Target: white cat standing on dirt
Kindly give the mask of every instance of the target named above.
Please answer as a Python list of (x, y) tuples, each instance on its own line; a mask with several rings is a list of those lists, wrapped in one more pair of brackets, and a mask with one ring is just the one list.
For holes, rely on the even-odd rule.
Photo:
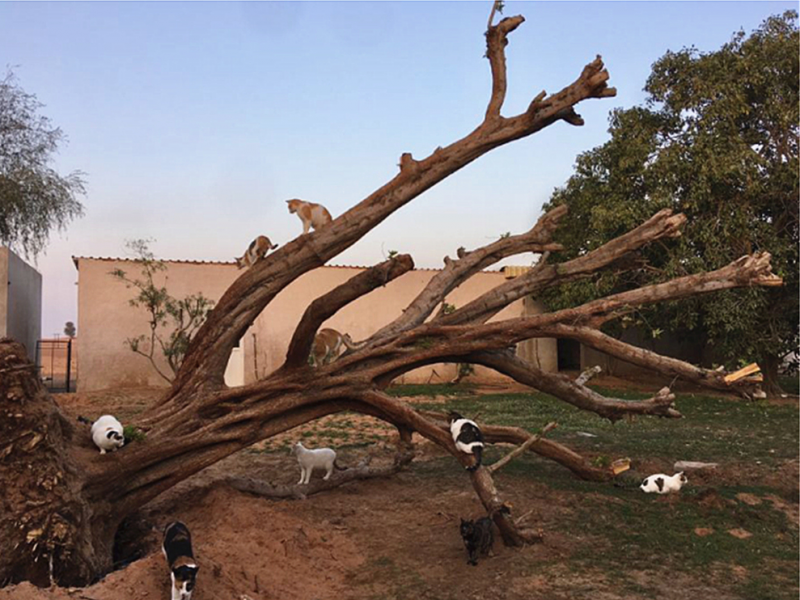
[(682, 470), (672, 476), (668, 476), (664, 474), (655, 474), (645, 478), (639, 488), (646, 493), (653, 493), (664, 494), (672, 492), (678, 492), (688, 481)]
[(336, 462), (336, 452), (330, 448), (310, 449), (306, 449), (301, 442), (297, 442), (293, 448), (293, 452), (296, 456), (301, 469), (301, 477), (298, 484), (308, 484), (312, 473), (315, 468), (323, 468), (327, 470), (323, 480), (329, 480), (334, 468), (341, 470), (347, 470), (343, 467), (339, 466)]
[(286, 200), (289, 212), (293, 214), (297, 214), (303, 224), (303, 233), (307, 234), (312, 226), (316, 230), (332, 221), (332, 218), (328, 210), (322, 205), (297, 199)]
[(116, 450), (124, 445), (124, 439), (123, 428), (121, 424), (116, 418), (111, 415), (103, 415), (93, 423), (84, 417), (78, 417), (78, 421), (91, 425), (91, 432), (92, 440), (99, 449), (101, 454), (105, 454), (109, 451)]

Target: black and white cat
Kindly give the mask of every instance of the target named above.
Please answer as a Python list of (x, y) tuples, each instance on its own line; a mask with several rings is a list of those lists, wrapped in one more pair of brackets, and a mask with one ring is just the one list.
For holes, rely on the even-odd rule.
[(104, 415), (93, 422), (86, 418), (79, 416), (78, 421), (91, 425), (91, 432), (92, 440), (99, 449), (101, 454), (105, 454), (109, 451), (112, 451), (122, 447), (125, 443), (122, 424), (116, 418), (111, 415)]
[(491, 550), (493, 543), (492, 521), (487, 517), (482, 517), (474, 521), (461, 519), (460, 532), (468, 553), (468, 565), (477, 566), (477, 559), (479, 555), (488, 555)]
[(193, 555), (190, 533), (186, 525), (181, 522), (172, 522), (165, 529), (162, 550), (166, 558), (170, 571), (172, 584), (171, 589), (171, 600), (191, 600), (192, 593), (195, 586), (197, 573), (199, 569)]
[(655, 474), (645, 478), (639, 488), (646, 493), (651, 493), (666, 494), (672, 492), (678, 492), (689, 480), (682, 471), (670, 476), (663, 474)]
[(465, 418), (455, 411), (451, 411), (448, 416), (450, 424), (450, 431), (454, 442), (458, 450), (465, 453), (474, 455), (476, 458), (476, 464), (471, 467), (467, 467), (467, 471), (474, 471), (481, 465), (483, 448), (484, 446), (483, 435), (475, 422)]

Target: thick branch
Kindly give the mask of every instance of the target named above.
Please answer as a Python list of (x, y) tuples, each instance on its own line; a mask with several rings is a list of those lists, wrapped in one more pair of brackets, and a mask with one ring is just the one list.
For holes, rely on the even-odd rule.
[(545, 328), (544, 332), (555, 337), (571, 339), (628, 363), (657, 372), (669, 377), (676, 377), (706, 387), (722, 391), (734, 392), (750, 397), (755, 390), (756, 384), (745, 379), (730, 384), (725, 381), (726, 372), (703, 369), (680, 360), (660, 355), (651, 351), (624, 343), (593, 328), (560, 324)]
[(664, 209), (633, 230), (610, 241), (585, 255), (557, 265), (548, 265), (525, 274), (497, 287), (460, 308), (440, 321), (444, 324), (458, 324), (472, 322), (484, 322), (509, 304), (527, 295), (534, 295), (546, 287), (588, 276), (652, 242), (664, 238), (672, 238), (680, 235), (680, 230), (687, 218), (682, 214), (673, 214), (670, 209)]
[(529, 136), (561, 119), (567, 120), (572, 106), (585, 99), (607, 97), (615, 93), (605, 85), (608, 76), (599, 57), (585, 68), (578, 80), (532, 110), (511, 119), (502, 119), (479, 127), (464, 138), (444, 148), (440, 148), (423, 160), (415, 161), (409, 157), (414, 167), (403, 169), (396, 177), (325, 227), (291, 241), (242, 274), (225, 293), (191, 343), (173, 386), (170, 401), (181, 403), (186, 402), (184, 391), (215, 390), (223, 387), (223, 376), (231, 350), (268, 303), (283, 289), (301, 275), (323, 264), (352, 245), (391, 214), (439, 182), (489, 151), (515, 140)]
[(305, 364), (307, 360), (317, 331), (321, 324), (344, 306), (379, 287), (383, 286), (414, 268), (413, 258), (404, 253), (368, 269), (323, 295), (309, 305), (295, 331), (288, 350), (285, 366), (289, 368)]
[(489, 367), (519, 382), (556, 397), (580, 409), (592, 412), (613, 422), (628, 414), (649, 415), (674, 418), (681, 418), (681, 414), (673, 408), (674, 395), (670, 393), (660, 394), (646, 400), (634, 401), (605, 397), (563, 375), (545, 372), (508, 352), (482, 352), (469, 356), (470, 361)]
[[(579, 478), (589, 481), (607, 481), (613, 476), (609, 470), (597, 468), (592, 465), (583, 457), (566, 446), (545, 438), (540, 438), (531, 444), (528, 450), (540, 456), (561, 464)], [(518, 446), (525, 444), (530, 438), (530, 433), (522, 428), (481, 424), (480, 428), (486, 442), (494, 444), (503, 443), (512, 444)], [(432, 411), (421, 411), (425, 416), (438, 421), (441, 428), (448, 430), (448, 419), (446, 414)]]
[(446, 261), (446, 266), (433, 277), (422, 291), (409, 305), (397, 319), (374, 334), (371, 339), (376, 340), (407, 330), (422, 323), (445, 298), (447, 294), (457, 287), (472, 275), (507, 257), (524, 252), (544, 252), (561, 249), (560, 245), (552, 244), (552, 236), (560, 220), (567, 212), (567, 206), (560, 206), (543, 215), (532, 229), (523, 234), (500, 239), (488, 245), (469, 252), (463, 252), (459, 259)]

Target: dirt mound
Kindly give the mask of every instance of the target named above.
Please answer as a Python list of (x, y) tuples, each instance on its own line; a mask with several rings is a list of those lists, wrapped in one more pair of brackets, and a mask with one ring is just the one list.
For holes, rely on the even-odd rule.
[[(248, 597), (252, 600), (315, 600), (340, 599), (346, 596), (345, 576), (363, 563), (363, 558), (351, 540), (334, 530), (328, 530), (292, 516), (286, 503), (269, 502), (217, 486), (195, 504), (183, 507), (180, 515), (163, 515), (165, 522), (180, 517), (192, 530), (196, 557), (200, 566), (197, 590), (192, 600), (241, 600)], [(156, 600), (169, 597), (169, 575), (163, 556), (156, 546), (147, 557), (111, 574), (95, 585), (78, 590), (53, 589), (44, 591), (26, 583), (0, 590), (0, 599), (16, 600), (65, 599), (113, 600), (147, 598)]]

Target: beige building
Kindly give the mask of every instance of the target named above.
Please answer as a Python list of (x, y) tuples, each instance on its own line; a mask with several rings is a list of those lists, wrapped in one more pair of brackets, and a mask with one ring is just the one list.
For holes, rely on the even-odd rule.
[[(111, 275), (112, 270), (123, 269), (132, 279), (140, 276), (136, 261), (121, 259), (78, 257), (73, 259), (78, 270), (78, 314), (80, 370), (79, 391), (128, 386), (165, 385), (145, 357), (136, 356), (125, 344), (125, 340), (148, 332), (147, 315), (143, 309), (130, 306), (129, 301), (136, 293)], [(246, 333), (231, 358), (226, 375), (228, 385), (248, 383), (273, 371), (282, 364), (293, 332), (307, 306), (315, 299), (364, 270), (360, 267), (325, 266), (304, 274), (274, 298)], [(355, 341), (365, 338), (398, 316), (435, 274), (437, 270), (413, 270), (345, 307), (323, 325), (350, 334)], [(233, 262), (164, 261), (168, 268), (161, 275), (159, 284), (163, 283), (173, 297), (180, 298), (200, 292), (216, 301), (240, 273)], [(503, 282), (507, 275), (500, 271), (478, 273), (448, 296), (447, 303), (460, 306)], [(547, 371), (557, 371), (556, 340), (535, 340), (519, 344), (518, 353)], [(455, 365), (432, 365), (407, 374), (400, 379), (404, 382), (444, 382), (455, 377)], [(494, 318), (505, 319), (540, 312), (535, 303), (527, 299), (513, 303)], [(477, 367), (476, 378), (499, 378), (499, 374)]]
[(0, 337), (10, 337), (23, 344), (26, 348), (28, 356), (32, 361), (36, 361), (36, 346), (41, 333), (42, 295), (42, 275), (6, 247), (0, 247)]

